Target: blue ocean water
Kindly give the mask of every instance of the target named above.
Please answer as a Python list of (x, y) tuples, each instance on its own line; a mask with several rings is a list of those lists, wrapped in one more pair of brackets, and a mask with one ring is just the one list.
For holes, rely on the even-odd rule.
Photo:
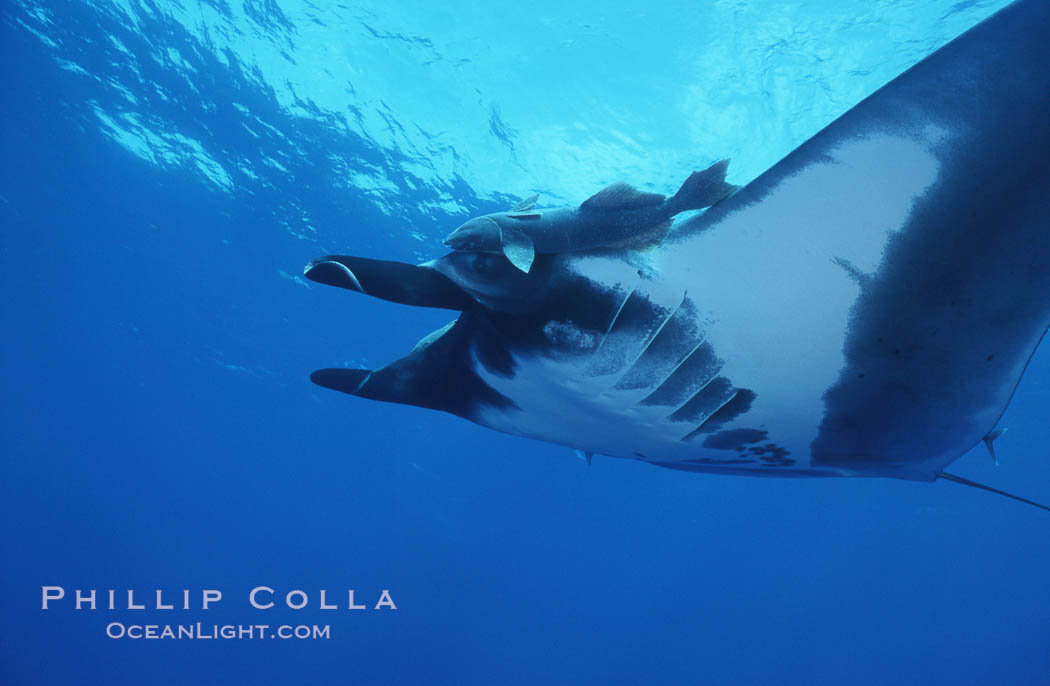
[[(304, 281), (300, 268), (314, 256), (342, 252), (415, 262), (442, 254), (441, 239), (465, 218), (537, 192), (554, 202), (575, 202), (619, 178), (665, 193), (695, 168), (731, 156), (730, 181), (744, 184), (873, 90), (1007, 2), (735, 1), (705, 3), (529, 4), (241, 2), (13, 2), (0, 10), (4, 59), (0, 190), (4, 405), (2, 414), (0, 684), (285, 683), (428, 683), (1050, 684), (1050, 539), (1042, 512), (951, 484), (874, 480), (782, 480), (683, 474), (628, 461), (597, 458), (590, 468), (564, 448), (494, 433), (447, 415), (339, 396), (310, 385), (308, 372), (323, 366), (377, 366), (400, 355), (449, 316), (358, 297)], [(1036, 355), (1005, 417), (998, 469), (981, 448), (961, 458), (954, 472), (1044, 501), (1050, 499), (1049, 353)], [(112, 621), (329, 624), (327, 640), (140, 640), (107, 638)], [(69, 600), (42, 611), (41, 586), (79, 589), (224, 591), (224, 600), (211, 610), (75, 610)], [(311, 595), (307, 609), (253, 610), (246, 594), (259, 585)], [(320, 610), (319, 589), (372, 604), (389, 588), (398, 610)]]

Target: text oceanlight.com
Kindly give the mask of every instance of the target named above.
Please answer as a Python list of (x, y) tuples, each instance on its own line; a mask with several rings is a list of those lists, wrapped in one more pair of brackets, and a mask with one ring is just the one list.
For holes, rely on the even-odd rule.
[(106, 627), (106, 635), (112, 639), (189, 639), (193, 640), (230, 639), (252, 640), (268, 638), (310, 640), (322, 639), (326, 640), (330, 638), (330, 625), (281, 625), (274, 627), (265, 624), (245, 625), (218, 625), (200, 623), (170, 625), (172, 624), (126, 624), (119, 622), (111, 622)]

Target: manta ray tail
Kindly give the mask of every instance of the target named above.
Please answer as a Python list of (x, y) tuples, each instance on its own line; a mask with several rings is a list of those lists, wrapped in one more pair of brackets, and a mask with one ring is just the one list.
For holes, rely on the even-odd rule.
[(671, 216), (687, 210), (702, 209), (713, 205), (723, 200), (736, 191), (739, 187), (724, 181), (729, 161), (725, 159), (719, 161), (702, 171), (694, 171), (686, 180), (679, 189), (667, 202), (667, 207), (670, 211)]
[(1044, 510), (1050, 511), (1050, 507), (1022, 497), (982, 484), (951, 474), (944, 472), (937, 472), (935, 476), (964, 485), (984, 490), (1004, 496), (1008, 498), (1023, 502)]

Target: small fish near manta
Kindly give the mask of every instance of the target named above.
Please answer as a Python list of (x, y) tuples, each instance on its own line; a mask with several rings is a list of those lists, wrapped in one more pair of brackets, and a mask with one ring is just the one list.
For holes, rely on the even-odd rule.
[[(492, 228), (479, 231), (485, 242), (418, 265), (339, 255), (313, 260), (304, 273), (315, 281), (399, 303), (458, 311), (454, 322), (425, 337), (406, 357), (377, 369), (320, 369), (310, 376), (318, 385), (361, 397), (446, 411), (495, 430), (561, 444), (583, 453), (633, 459), (682, 471), (769, 476), (866, 476), (931, 481), (941, 478), (1002, 493), (943, 470), (967, 451), (1002, 434), (998, 423), (1050, 322), (1050, 72), (1050, 2), (1018, 0), (918, 63), (826, 127), (749, 184), (640, 249), (641, 226), (667, 220), (655, 211), (617, 236), (593, 245), (583, 206), (561, 230), (526, 233), (535, 250), (531, 264), (511, 262)], [(546, 240), (568, 239), (568, 246), (548, 252)]]
[(701, 171), (693, 172), (673, 196), (642, 192), (624, 183), (616, 183), (600, 191), (577, 207), (535, 210), (536, 194), (508, 211), (481, 216), (470, 220), (455, 230), (444, 242), (453, 250), (502, 253), (518, 270), (528, 273), (536, 255), (619, 247), (639, 247), (662, 240), (670, 230), (673, 217), (681, 212), (711, 207), (729, 196), (739, 188), (724, 181), (729, 160), (722, 160)]

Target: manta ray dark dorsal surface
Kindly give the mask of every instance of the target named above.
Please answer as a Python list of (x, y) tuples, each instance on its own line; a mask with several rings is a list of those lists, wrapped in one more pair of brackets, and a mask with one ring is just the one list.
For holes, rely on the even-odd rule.
[[(920, 188), (884, 241), (865, 264), (829, 250), (826, 255), (858, 284), (843, 342), (844, 364), (824, 395), (824, 414), (812, 446), (813, 463), (871, 473), (927, 479), (981, 440), (995, 425), (1050, 321), (1050, 184), (1050, 49), (1045, 37), (1050, 29), (1050, 3), (1024, 0), (1006, 8), (916, 65), (826, 128), (732, 198), (691, 224), (692, 232), (721, 230), (744, 208), (769, 203), (823, 159), (836, 159), (839, 172), (863, 156), (844, 160), (843, 149), (869, 146), (868, 163), (883, 155), (897, 176), (869, 176), (869, 202), (852, 206), (848, 212), (866, 212), (866, 205), (883, 204), (912, 177)], [(793, 223), (781, 227), (802, 242), (835, 242)], [(814, 196), (834, 202), (834, 182), (810, 188)]]

